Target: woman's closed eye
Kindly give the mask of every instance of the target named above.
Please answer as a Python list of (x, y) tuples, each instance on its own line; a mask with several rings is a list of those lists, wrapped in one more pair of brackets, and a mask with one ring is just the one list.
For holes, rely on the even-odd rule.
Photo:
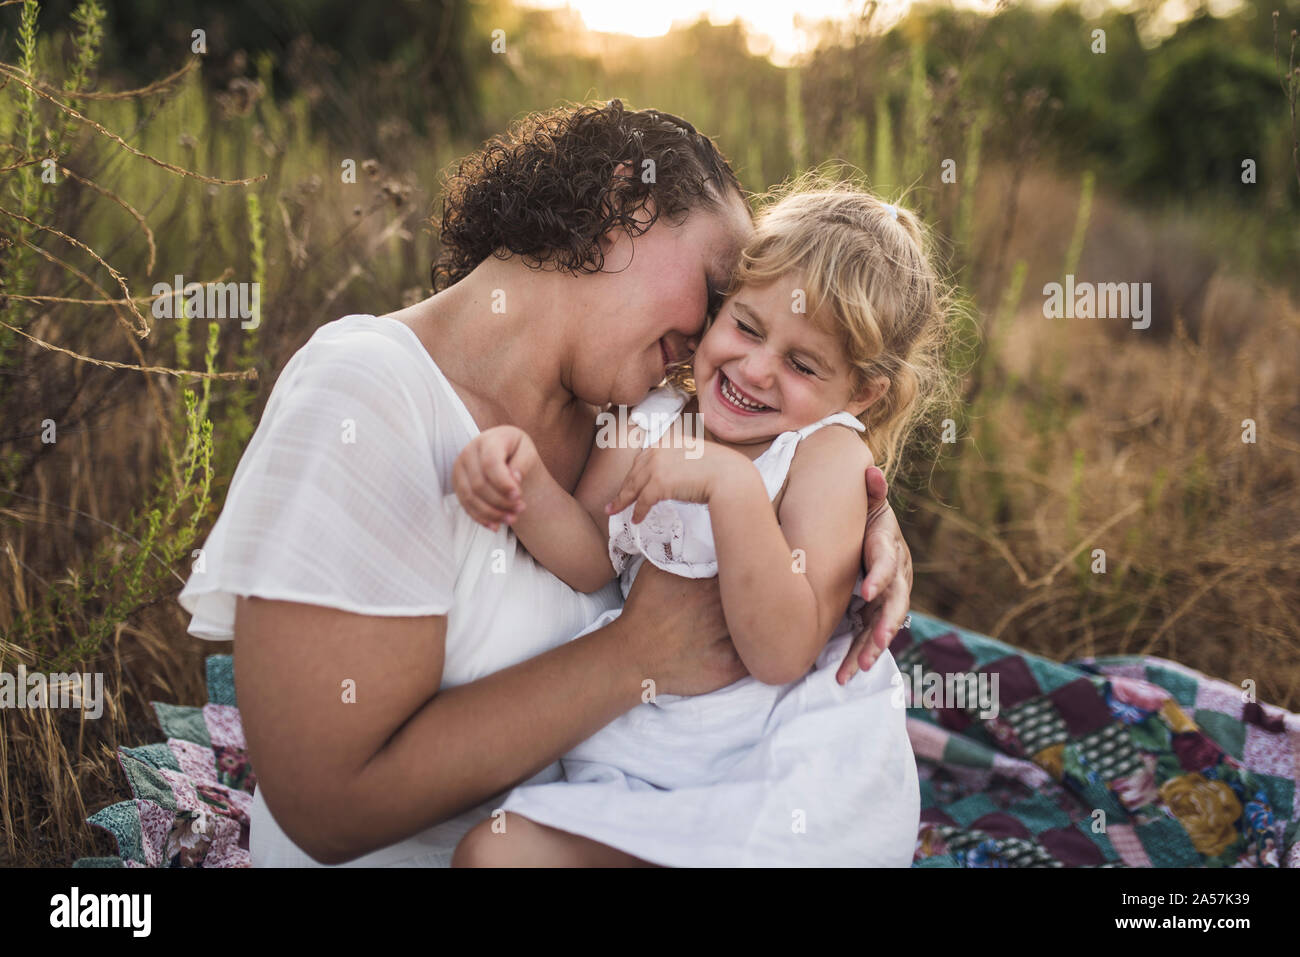
[(712, 282), (706, 283), (707, 301), (707, 310), (710, 317), (716, 316), (725, 301), (725, 296), (719, 287)]

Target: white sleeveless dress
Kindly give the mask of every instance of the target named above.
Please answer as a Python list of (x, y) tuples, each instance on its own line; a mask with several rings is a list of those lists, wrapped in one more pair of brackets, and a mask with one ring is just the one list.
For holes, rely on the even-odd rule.
[[(863, 602), (857, 596), (808, 675), (786, 686), (770, 686), (748, 677), (710, 694), (688, 697), (660, 694), (614, 721), (563, 757), (564, 781), (523, 785), (513, 790), (501, 808), (546, 825), (588, 837), (657, 864), (672, 866), (910, 866), (919, 822), (919, 783), (900, 694), (901, 677), (891, 654), (883, 653), (871, 670), (840, 686), (834, 677), (859, 624)], [(644, 560), (684, 578), (716, 576), (717, 562), (706, 505), (661, 501), (638, 526), (631, 523), (632, 506), (610, 520), (610, 551), (625, 597)], [(781, 490), (800, 439), (831, 423), (863, 430), (858, 421), (842, 411), (801, 430), (782, 433), (755, 462), (771, 499)], [(683, 407), (685, 396), (662, 388), (653, 393), (630, 414), (655, 442)], [(604, 613), (580, 634), (603, 627), (621, 614), (617, 608)]]

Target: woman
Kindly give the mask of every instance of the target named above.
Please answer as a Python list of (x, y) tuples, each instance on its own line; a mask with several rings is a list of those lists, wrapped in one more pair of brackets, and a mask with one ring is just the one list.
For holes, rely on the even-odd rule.
[[(689, 581), (646, 569), (616, 622), (574, 641), (568, 639), (619, 600), (614, 584), (588, 596), (573, 591), (532, 561), (507, 529), (482, 529), (454, 506), (450, 477), (455, 455), (478, 431), (508, 422), (528, 431), (555, 479), (572, 491), (595, 439), (597, 413), (609, 404), (635, 405), (663, 378), (667, 365), (688, 355), (751, 227), (736, 178), (711, 142), (678, 118), (650, 111), (629, 112), (612, 103), (533, 116), (465, 161), (448, 185), (433, 297), (388, 316), (350, 316), (323, 326), (286, 366), (232, 482), (225, 508), (181, 597), (197, 636), (235, 639), (235, 683), (250, 755), (260, 777), (252, 815), (251, 848), (255, 865), (446, 865), (460, 836), (492, 810), (503, 791), (520, 782), (556, 780), (559, 756), (640, 701), (646, 679), (661, 693), (696, 694), (726, 686), (744, 674), (728, 642), (715, 580)], [(851, 647), (842, 670), (869, 666), (903, 621), (910, 584), (910, 561), (890, 511), (882, 509), (866, 536), (864, 598), (877, 600), (875, 626)], [(884, 494), (878, 470), (868, 484), (873, 498)]]

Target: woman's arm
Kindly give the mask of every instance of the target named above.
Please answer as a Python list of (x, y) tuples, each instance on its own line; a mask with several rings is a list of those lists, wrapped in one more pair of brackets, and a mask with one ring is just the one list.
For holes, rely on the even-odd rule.
[(864, 615), (864, 627), (851, 644), (836, 676), (840, 684), (846, 683), (857, 671), (870, 669), (901, 628), (908, 611), (913, 580), (913, 567), (910, 551), (902, 535), (898, 520), (888, 503), (888, 486), (883, 472), (872, 464), (865, 472), (865, 483), (871, 505), (862, 546), (862, 565), (865, 574), (860, 593), (867, 605)]
[(723, 687), (745, 674), (727, 639), (715, 584), (709, 581), (688, 581), (647, 568), (639, 575), (622, 616), (609, 626), (474, 682), (440, 692), (446, 627), (445, 617), (389, 618), (357, 615), (318, 606), (239, 598), (235, 629), (235, 676), (241, 715), (259, 785), (276, 820), (294, 842), (320, 863), (339, 864), (404, 839), (456, 814), (530, 776), (641, 700), (644, 679), (652, 678), (665, 693), (695, 694)]

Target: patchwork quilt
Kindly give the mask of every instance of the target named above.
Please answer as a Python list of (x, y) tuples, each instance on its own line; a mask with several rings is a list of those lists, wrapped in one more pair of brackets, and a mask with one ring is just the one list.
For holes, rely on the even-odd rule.
[[(913, 867), (1300, 867), (1298, 776), (1300, 772), (1300, 716), (1256, 702), (1246, 690), (1160, 658), (1128, 656), (1055, 662), (914, 611), (911, 625), (890, 646), (904, 680), (899, 690), (920, 775), (922, 807)], [(217, 655), (207, 658), (208, 703), (198, 707), (154, 703), (164, 742), (118, 750), (131, 796), (92, 815), (88, 821), (114, 834), (119, 856), (78, 860), (77, 867), (249, 867), (249, 811), (257, 778), (249, 763), (234, 692), (232, 658)]]

